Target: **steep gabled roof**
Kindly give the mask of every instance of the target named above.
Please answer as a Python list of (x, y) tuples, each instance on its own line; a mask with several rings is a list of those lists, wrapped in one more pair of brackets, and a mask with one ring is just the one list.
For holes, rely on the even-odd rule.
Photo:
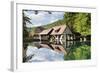
[(65, 33), (68, 34), (73, 34), (69, 26), (67, 25)]
[(40, 33), (38, 34), (50, 34), (50, 31), (51, 33), (53, 29), (52, 28), (44, 30)]
[(38, 34), (42, 35), (46, 35), (44, 34), (49, 35), (59, 35), (64, 33), (65, 32), (63, 31), (67, 31), (65, 33), (67, 34), (72, 34), (72, 33), (69, 27), (65, 25), (59, 25), (61, 26), (56, 26), (49, 29), (44, 30), (40, 33)]
[(52, 28), (54, 29), (53, 32), (52, 31), (51, 35), (56, 35), (63, 34), (65, 30), (66, 32), (65, 33), (67, 34), (72, 34), (72, 33), (68, 26), (64, 25), (59, 25), (61, 26), (56, 26)]
[(59, 25), (61, 26), (56, 26), (52, 28), (54, 29), (51, 34), (52, 35), (62, 34), (66, 28), (66, 25)]

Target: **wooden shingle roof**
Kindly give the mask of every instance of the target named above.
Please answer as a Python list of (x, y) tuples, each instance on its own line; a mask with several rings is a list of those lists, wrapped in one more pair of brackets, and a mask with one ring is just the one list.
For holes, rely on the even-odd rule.
[(66, 25), (59, 25), (61, 26), (56, 26), (52, 28), (54, 29), (51, 34), (52, 35), (62, 34), (65, 30), (66, 28)]
[(49, 35), (59, 35), (64, 33), (64, 30), (66, 34), (72, 34), (72, 33), (68, 26), (64, 25), (59, 25), (61, 26), (56, 26), (49, 29), (44, 30), (40, 33), (38, 34), (42, 35), (46, 35), (44, 34)]
[(49, 29), (44, 30), (40, 33), (38, 33), (42, 35), (43, 34), (48, 34), (54, 29), (51, 28)]

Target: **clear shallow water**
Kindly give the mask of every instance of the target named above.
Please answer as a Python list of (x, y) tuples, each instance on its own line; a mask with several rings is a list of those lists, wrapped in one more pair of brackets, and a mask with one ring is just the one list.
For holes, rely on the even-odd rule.
[(53, 61), (57, 61), (72, 60), (77, 60), (86, 59), (90, 59), (91, 55), (90, 54), (90, 43), (88, 42), (82, 42), (70, 41), (62, 44), (60, 43), (45, 43), (33, 42), (29, 42), (27, 48), (25, 55), (26, 59), (25, 59), (26, 61), (24, 62), (38, 62)]

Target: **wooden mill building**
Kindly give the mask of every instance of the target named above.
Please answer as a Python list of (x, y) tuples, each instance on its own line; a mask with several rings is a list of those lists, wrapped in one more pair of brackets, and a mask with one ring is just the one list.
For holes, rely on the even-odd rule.
[(69, 27), (65, 25), (59, 25), (61, 26), (57, 26), (47, 29), (46, 29), (35, 35), (32, 37), (36, 37), (33, 39), (37, 38), (35, 39), (44, 40), (51, 40), (51, 39), (56, 41), (61, 40), (67, 40), (65, 41), (69, 40), (73, 40), (74, 38), (74, 36)]

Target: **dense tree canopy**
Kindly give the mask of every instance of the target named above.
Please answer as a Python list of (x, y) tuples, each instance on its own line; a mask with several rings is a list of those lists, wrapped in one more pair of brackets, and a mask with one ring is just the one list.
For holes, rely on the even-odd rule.
[(64, 17), (64, 19), (66, 23), (71, 29), (73, 32), (77, 32), (81, 34), (82, 36), (86, 36), (91, 34), (91, 14), (89, 13), (79, 13), (75, 12), (77, 13), (71, 12), (65, 12)]
[(80, 13), (78, 14), (77, 14), (75, 19), (74, 26), (75, 31), (80, 33), (81, 35), (86, 36), (91, 34), (91, 20), (90, 13)]
[(64, 20), (67, 26), (69, 26), (72, 31), (75, 29), (73, 29), (75, 17), (76, 13), (72, 12), (65, 12), (64, 16)]

